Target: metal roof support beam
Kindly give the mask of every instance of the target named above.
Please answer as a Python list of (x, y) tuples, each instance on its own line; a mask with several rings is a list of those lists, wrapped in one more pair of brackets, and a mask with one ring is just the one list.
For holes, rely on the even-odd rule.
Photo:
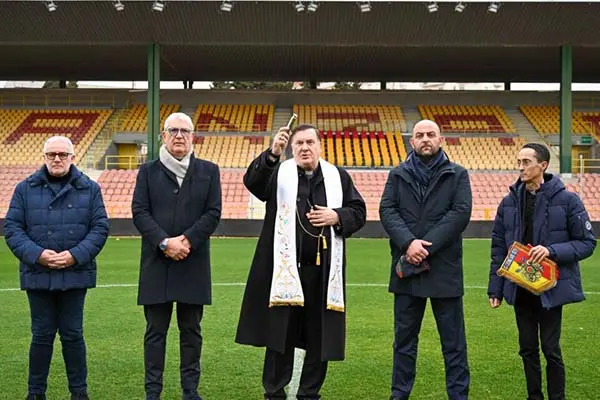
[(571, 163), (572, 133), (572, 48), (570, 44), (561, 45), (561, 69), (560, 92), (560, 174), (570, 174), (572, 167)]
[(158, 44), (155, 43), (148, 45), (147, 62), (148, 60), (148, 89), (147, 108), (148, 112), (147, 125), (147, 161), (158, 159), (159, 149), (159, 138), (161, 130), (160, 123), (160, 100), (159, 96), (160, 92), (160, 49)]

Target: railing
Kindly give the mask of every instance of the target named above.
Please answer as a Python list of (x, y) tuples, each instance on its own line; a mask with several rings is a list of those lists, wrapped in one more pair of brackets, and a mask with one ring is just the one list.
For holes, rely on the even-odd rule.
[(146, 157), (143, 155), (122, 155), (124, 156), (116, 155), (107, 155), (105, 158), (104, 168), (107, 169), (115, 168), (124, 169), (134, 169), (138, 167), (145, 162)]
[[(117, 104), (121, 104), (114, 95), (96, 94), (91, 95), (81, 94), (39, 94), (15, 95), (5, 94), (0, 96), (0, 107), (75, 107), (105, 107), (116, 108)], [(129, 100), (125, 100), (125, 107), (129, 108)]]
[[(254, 124), (250, 125), (251, 129), (242, 130), (238, 128), (236, 129), (226, 129), (222, 126), (219, 130), (209, 130), (212, 124), (213, 126), (216, 124), (208, 123), (201, 123), (195, 125), (195, 132), (203, 132), (216, 133), (224, 131), (233, 132), (268, 132), (267, 127), (269, 123), (263, 124)], [(242, 125), (248, 126), (248, 124), (244, 124)], [(220, 124), (223, 125), (225, 124)]]
[(582, 157), (578, 157), (580, 158), (572, 160), (572, 173), (580, 174), (587, 173), (600, 173), (600, 159), (586, 159)]
[(590, 96), (573, 96), (572, 102), (573, 108), (600, 108), (600, 97), (592, 95)]
[(453, 127), (450, 125), (441, 125), (440, 129), (442, 133), (472, 134), (486, 133), (489, 134), (504, 134), (513, 136), (517, 135), (514, 133), (508, 132), (504, 126), (498, 125), (494, 125), (486, 127), (480, 128), (461, 128)]

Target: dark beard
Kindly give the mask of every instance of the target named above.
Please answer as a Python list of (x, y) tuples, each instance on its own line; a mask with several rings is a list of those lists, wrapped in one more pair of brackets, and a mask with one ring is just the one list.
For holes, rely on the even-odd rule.
[(417, 153), (416, 154), (419, 159), (426, 165), (428, 165), (431, 161), (437, 154), (439, 151), (438, 149), (438, 152), (434, 153), (431, 155), (421, 155)]

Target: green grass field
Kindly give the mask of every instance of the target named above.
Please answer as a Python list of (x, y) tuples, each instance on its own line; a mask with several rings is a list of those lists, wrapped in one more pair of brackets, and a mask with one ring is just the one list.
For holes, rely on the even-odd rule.
[[(142, 310), (136, 303), (140, 243), (138, 239), (117, 239), (111, 238), (99, 258), (98, 285), (105, 285), (89, 292), (85, 312), (85, 332), (88, 351), (89, 389), (92, 400), (143, 399), (143, 343), (144, 321)], [(385, 399), (389, 398), (393, 334), (393, 296), (386, 291), (389, 269), (388, 243), (384, 240), (353, 239), (348, 242), (347, 333), (347, 356), (345, 361), (332, 363), (322, 393), (324, 399)], [(204, 341), (202, 361), (201, 394), (208, 400), (262, 399), (261, 377), (263, 349), (237, 345), (234, 338), (243, 290), (256, 239), (212, 239), (213, 305), (206, 308), (202, 325)], [(471, 374), (471, 399), (524, 399), (526, 395), (512, 308), (504, 305), (498, 311), (489, 309), (486, 293), (489, 259), (489, 240), (465, 240), (465, 313)], [(582, 270), (587, 299), (584, 303), (568, 306), (564, 312), (562, 347), (567, 370), (567, 398), (576, 400), (599, 399), (597, 385), (600, 380), (600, 282), (600, 251), (583, 263)], [(27, 389), (27, 366), (30, 326), (26, 295), (18, 289), (18, 264), (2, 240), (0, 244), (0, 358), (1, 362), (0, 399), (24, 399)], [(411, 399), (445, 399), (443, 362), (433, 315), (428, 307), (420, 338), (417, 380)], [(169, 339), (163, 399), (179, 399), (178, 346), (177, 326), (173, 319)], [(67, 399), (68, 395), (64, 366), (57, 337), (49, 384), (48, 399)]]

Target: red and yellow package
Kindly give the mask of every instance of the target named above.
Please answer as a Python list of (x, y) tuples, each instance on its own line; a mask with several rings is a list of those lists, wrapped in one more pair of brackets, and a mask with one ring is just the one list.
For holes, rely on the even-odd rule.
[(497, 274), (507, 279), (537, 295), (539, 295), (546, 291), (551, 289), (556, 286), (559, 276), (559, 272), (557, 264), (552, 260), (545, 258), (539, 263), (530, 262), (528, 254), (531, 247), (515, 242), (509, 248), (507, 256), (503, 263), (497, 271)]

